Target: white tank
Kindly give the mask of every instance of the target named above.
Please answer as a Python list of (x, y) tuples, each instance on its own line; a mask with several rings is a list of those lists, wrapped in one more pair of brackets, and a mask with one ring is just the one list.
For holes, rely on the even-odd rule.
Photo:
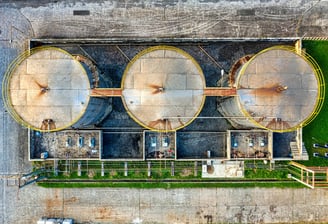
[[(42, 131), (53, 131), (60, 130), (71, 127), (80, 128), (99, 123), (111, 110), (111, 101), (107, 98), (96, 98), (90, 97), (90, 89), (95, 85), (95, 81), (93, 77), (95, 68), (90, 65), (87, 60), (78, 60), (74, 57), (61, 49), (50, 47), (44, 48), (37, 48), (23, 54), (14, 61), (12, 65), (7, 71), (3, 84), (4, 93), (3, 98), (8, 111), (16, 121), (31, 129)], [(98, 85), (100, 80), (96, 80)]]
[(237, 95), (229, 98), (221, 98), (218, 104), (218, 109), (223, 115), (227, 117), (236, 128), (263, 128), (278, 132), (291, 131), (303, 126), (310, 122), (320, 110), (322, 106), (324, 98), (324, 87), (323, 77), (320, 69), (312, 58), (304, 53), (296, 53), (295, 48), (284, 46), (277, 46), (262, 51), (254, 56), (240, 68), (236, 76), (234, 85), (237, 89)]
[(196, 61), (188, 54), (182, 50), (175, 47), (167, 46), (156, 46), (147, 49), (141, 52), (133, 58), (126, 68), (122, 81), (122, 87), (123, 91), (122, 96), (124, 105), (130, 116), (143, 127), (156, 131), (174, 131), (183, 128), (192, 122), (199, 114), (204, 104), (205, 98), (203, 91), (205, 87), (205, 79), (202, 70)]

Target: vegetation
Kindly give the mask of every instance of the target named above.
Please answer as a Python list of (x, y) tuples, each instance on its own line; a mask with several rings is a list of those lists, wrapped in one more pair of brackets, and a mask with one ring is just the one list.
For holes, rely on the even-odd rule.
[(252, 179), (261, 178), (279, 179), (286, 179), (288, 174), (288, 170), (287, 169), (281, 170), (277, 170), (259, 169), (255, 169), (251, 170), (247, 169), (246, 171), (245, 169), (245, 177), (248, 178)]
[(167, 189), (180, 188), (243, 188), (264, 187), (268, 187), (273, 188), (271, 187), (282, 188), (304, 188), (304, 185), (294, 181), (284, 182), (265, 182), (258, 181), (254, 182), (241, 182), (237, 183), (231, 182), (222, 183), (220, 182), (216, 183), (216, 182), (211, 183), (205, 182), (186, 182), (188, 183), (182, 182), (183, 183), (177, 182), (172, 183), (164, 182), (90, 182), (62, 182), (58, 183), (48, 182), (43, 182), (37, 184), (42, 187), (59, 188), (74, 188), (97, 187), (113, 187), (136, 188), (163, 188)]
[[(313, 157), (313, 152), (319, 152), (323, 157), (324, 152), (328, 152), (328, 149), (313, 148), (313, 143), (318, 143), (323, 144), (328, 143), (328, 102), (327, 98), (328, 94), (328, 88), (326, 87), (325, 100), (322, 108), (320, 112), (315, 119), (308, 125), (303, 129), (303, 140), (307, 149), (309, 153), (310, 159), (309, 161), (299, 161), (303, 164), (309, 166), (328, 166), (328, 159), (323, 158)], [(316, 61), (320, 67), (323, 73), (325, 80), (325, 84), (327, 87), (328, 81), (328, 65), (327, 61), (328, 57), (328, 41), (303, 41), (303, 46), (306, 50), (306, 52), (312, 56)]]
[(287, 179), (288, 173), (288, 163), (285, 161), (278, 161), (273, 165), (269, 163), (265, 164), (261, 160), (259, 161), (255, 161), (247, 160), (249, 161), (245, 161), (245, 178), (250, 179), (276, 179), (280, 180)]
[(101, 176), (101, 162), (97, 161), (81, 162), (81, 175), (79, 176), (77, 170), (78, 161), (70, 161), (70, 168), (66, 165), (66, 161), (59, 161), (60, 169), (57, 176), (52, 168), (45, 173), (48, 178), (46, 181), (37, 183), (41, 186), (46, 187), (116, 187), (139, 188), (180, 188), (221, 187), (277, 187), (281, 188), (292, 187), (303, 187), (303, 186), (291, 180), (287, 179), (288, 170), (288, 166), (286, 162), (276, 162), (274, 165), (260, 161), (249, 160), (245, 162), (245, 178), (237, 179), (201, 179), (201, 165), (198, 161), (197, 170), (195, 174), (195, 162), (177, 161), (174, 162), (174, 177), (171, 173), (171, 161), (151, 161), (151, 176), (148, 176), (148, 167), (146, 162), (142, 161), (132, 161), (128, 162), (128, 172), (126, 177), (124, 174), (124, 162), (104, 162), (105, 171), (104, 176)]

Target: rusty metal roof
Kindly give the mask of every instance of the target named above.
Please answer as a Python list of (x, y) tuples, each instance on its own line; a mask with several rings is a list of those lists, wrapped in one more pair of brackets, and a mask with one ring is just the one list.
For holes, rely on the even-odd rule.
[(126, 69), (122, 83), (123, 93), (122, 91), (123, 98), (126, 108), (131, 116), (141, 125), (152, 130), (165, 131), (175, 130), (183, 127), (190, 123), (199, 113), (203, 106), (205, 97), (203, 93), (205, 86), (205, 80), (202, 71), (196, 61), (189, 55), (183, 51), (174, 47), (162, 46), (147, 49), (147, 50), (138, 54)]
[(11, 102), (13, 108), (23, 122), (31, 126), (32, 128), (45, 130), (50, 129), (62, 129), (76, 122), (83, 114), (89, 102), (89, 92), (90, 84), (86, 72), (80, 63), (67, 53), (62, 50), (54, 48), (41, 49), (28, 56), (21, 62), (20, 62), (12, 72), (9, 87)]
[(261, 52), (252, 58), (242, 69), (237, 81), (237, 92), (239, 97), (239, 101), (242, 111), (253, 120), (263, 127), (274, 130), (287, 130), (299, 125), (311, 115), (316, 107), (318, 95), (318, 82), (315, 71), (309, 62), (302, 56), (290, 50), (282, 49), (271, 49)]

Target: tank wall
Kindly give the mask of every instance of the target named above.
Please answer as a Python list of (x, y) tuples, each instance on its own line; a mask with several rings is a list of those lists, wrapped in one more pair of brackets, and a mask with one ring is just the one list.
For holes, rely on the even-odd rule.
[[(248, 119), (240, 109), (238, 105), (238, 96), (234, 96), (236, 97), (231, 97), (219, 100), (217, 107), (218, 111), (229, 120), (232, 125), (236, 128), (242, 129), (245, 128), (260, 128), (253, 121)], [(235, 117), (237, 118), (232, 118)]]
[(111, 83), (111, 81), (105, 78), (103, 73), (100, 72), (97, 67), (93, 64), (91, 64), (91, 61), (87, 61), (88, 63), (85, 62), (88, 59), (84, 59), (85, 61), (80, 61), (87, 74), (90, 84), (91, 88), (109, 88)]
[(112, 109), (111, 98), (101, 98), (91, 97), (87, 108), (84, 114), (76, 123), (71, 126), (74, 128), (80, 128), (92, 125), (96, 125), (100, 123), (111, 111)]
[[(72, 128), (81, 128), (86, 127), (92, 125), (97, 125), (103, 121), (106, 117), (112, 110), (112, 99), (107, 97), (103, 98), (95, 97), (90, 97), (88, 105), (86, 110), (82, 117), (74, 124), (73, 123)], [(84, 57), (84, 61), (80, 61), (87, 73), (91, 88), (96, 88), (94, 87), (103, 88), (108, 88), (110, 84), (106, 82), (104, 78), (95, 65), (91, 64), (92, 62), (85, 58)], [(95, 85), (96, 82), (96, 87)]]

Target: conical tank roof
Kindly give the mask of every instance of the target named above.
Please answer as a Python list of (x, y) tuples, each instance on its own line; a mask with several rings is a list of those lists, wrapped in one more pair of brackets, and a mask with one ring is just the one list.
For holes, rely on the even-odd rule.
[(89, 94), (90, 84), (85, 70), (82, 65), (69, 54), (61, 49), (53, 48), (40, 48), (32, 50), (17, 61), (15, 67), (10, 71), (8, 82), (6, 87), (9, 100), (9, 106), (12, 114), (17, 121), (36, 130), (58, 130), (66, 128), (75, 123), (83, 114), (89, 102)]
[(182, 50), (174, 47), (166, 46), (155, 46), (147, 49), (141, 52), (130, 62), (125, 71), (122, 82), (122, 87), (123, 91), (122, 95), (124, 104), (128, 112), (133, 119), (141, 125), (149, 129), (157, 131), (173, 131), (184, 127), (190, 123), (196, 118), (203, 106), (205, 97), (203, 93), (205, 86), (205, 80), (201, 69), (197, 62), (188, 54)]
[(237, 82), (237, 90), (240, 108), (242, 112), (260, 127), (276, 131), (286, 131), (294, 129), (300, 126), (310, 118), (317, 112), (320, 95), (320, 83), (317, 71), (314, 66), (304, 55), (296, 53), (294, 48), (280, 47), (276, 47), (267, 49), (252, 57), (250, 61), (244, 65), (239, 74)]

